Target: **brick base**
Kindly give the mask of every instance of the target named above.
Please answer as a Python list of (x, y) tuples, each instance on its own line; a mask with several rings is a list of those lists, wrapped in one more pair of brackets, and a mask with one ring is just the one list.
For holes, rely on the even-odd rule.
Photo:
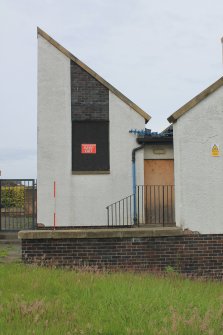
[(214, 278), (223, 279), (223, 235), (185, 235), (180, 236), (145, 237), (139, 238), (83, 238), (49, 239), (22, 239), (22, 260), (26, 263), (34, 263), (40, 265), (47, 265), (64, 266), (72, 268), (78, 268), (89, 267), (113, 271), (117, 270), (146, 271), (165, 271), (167, 267), (171, 267), (177, 271), (188, 276), (197, 277)]

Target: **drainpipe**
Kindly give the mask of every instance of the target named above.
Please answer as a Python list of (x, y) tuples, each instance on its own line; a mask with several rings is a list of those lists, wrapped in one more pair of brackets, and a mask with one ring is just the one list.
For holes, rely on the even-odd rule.
[(132, 151), (132, 177), (133, 195), (133, 202), (134, 200), (133, 209), (134, 210), (133, 217), (134, 225), (138, 224), (137, 223), (137, 219), (136, 204), (136, 152), (144, 148), (144, 144), (143, 144), (138, 147), (134, 148)]

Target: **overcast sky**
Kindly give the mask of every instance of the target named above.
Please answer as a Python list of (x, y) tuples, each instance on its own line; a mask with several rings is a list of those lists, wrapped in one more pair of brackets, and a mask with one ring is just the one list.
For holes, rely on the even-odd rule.
[(210, 84), (222, 76), (222, 58), (220, 38), (223, 34), (223, 0), (189, 0), (185, 1), (175, 0), (29, 0), (0, 0), (0, 33), (1, 41), (0, 86), (1, 115), (0, 128), (0, 170), (2, 170), (2, 178), (36, 178), (36, 172), (37, 64), (37, 49), (36, 26), (41, 28), (152, 116), (148, 127), (157, 132), (168, 126), (167, 117)]

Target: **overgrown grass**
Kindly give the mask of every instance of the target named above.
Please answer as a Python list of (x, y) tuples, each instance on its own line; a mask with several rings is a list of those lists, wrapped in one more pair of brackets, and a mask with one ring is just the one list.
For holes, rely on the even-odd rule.
[(6, 257), (8, 254), (8, 249), (10, 248), (4, 248), (0, 249), (0, 259), (2, 257)]
[(101, 334), (105, 335), (124, 334), (130, 335), (147, 334), (167, 335), (176, 334), (194, 335), (201, 334), (223, 334), (223, 284), (216, 282), (210, 282), (194, 281), (180, 278), (174, 274), (169, 274), (167, 278), (163, 278), (146, 274), (133, 274), (125, 273), (109, 274), (76, 272), (64, 270), (40, 268), (18, 264), (5, 264), (0, 266), (0, 334), (62, 335), (85, 334), (92, 335)]

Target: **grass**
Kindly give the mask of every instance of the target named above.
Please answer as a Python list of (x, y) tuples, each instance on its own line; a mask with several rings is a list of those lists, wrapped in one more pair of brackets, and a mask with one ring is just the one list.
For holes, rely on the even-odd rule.
[(100, 335), (137, 335), (141, 334), (152, 335), (178, 334), (193, 335), (201, 334), (216, 335), (223, 334), (223, 284), (219, 282), (205, 282), (179, 278), (175, 273), (169, 273), (166, 278), (145, 274), (118, 273), (112, 274), (77, 272), (65, 270), (40, 268), (18, 264), (1, 264), (0, 269), (0, 334), (24, 335), (28, 334), (35, 335), (71, 335), (75, 334)]
[(4, 249), (0, 249), (0, 258), (3, 257), (4, 257), (8, 256), (9, 248), (2, 248)]

